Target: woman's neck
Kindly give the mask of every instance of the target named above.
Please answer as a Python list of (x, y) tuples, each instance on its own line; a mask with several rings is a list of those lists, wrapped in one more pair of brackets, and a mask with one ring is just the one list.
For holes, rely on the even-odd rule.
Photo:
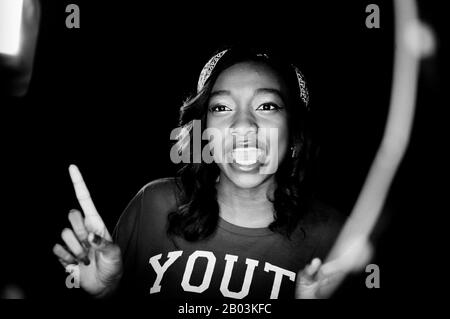
[(273, 204), (269, 201), (267, 196), (273, 191), (274, 181), (274, 176), (271, 177), (257, 187), (249, 189), (244, 189), (237, 186), (225, 176), (221, 175), (219, 182), (217, 184), (217, 197), (220, 209), (220, 216), (228, 222), (242, 227), (257, 228), (267, 227), (274, 221), (273, 208)]

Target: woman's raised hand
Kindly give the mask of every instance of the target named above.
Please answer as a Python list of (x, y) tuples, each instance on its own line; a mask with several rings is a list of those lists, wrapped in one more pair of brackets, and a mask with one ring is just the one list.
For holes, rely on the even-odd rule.
[(68, 215), (72, 228), (65, 228), (61, 235), (66, 247), (57, 244), (53, 247), (53, 251), (63, 266), (76, 265), (79, 269), (79, 286), (92, 295), (99, 297), (108, 295), (115, 290), (122, 275), (122, 261), (120, 248), (112, 242), (111, 236), (96, 209), (80, 172), (75, 165), (70, 165), (69, 170), (70, 174), (78, 201), (84, 214), (84, 218), (79, 210), (71, 210)]

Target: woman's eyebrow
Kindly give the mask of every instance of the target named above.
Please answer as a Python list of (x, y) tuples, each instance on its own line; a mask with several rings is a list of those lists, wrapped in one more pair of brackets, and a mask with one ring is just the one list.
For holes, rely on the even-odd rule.
[(285, 99), (284, 96), (280, 90), (273, 88), (259, 88), (255, 90), (254, 96), (256, 96), (257, 94), (266, 93), (273, 94), (277, 95), (284, 103)]
[[(253, 95), (254, 98), (256, 95), (265, 93), (268, 94), (272, 94), (276, 95), (285, 103), (285, 99), (281, 91), (277, 89), (273, 88), (260, 88), (256, 89)], [(210, 99), (214, 97), (221, 96), (231, 96), (232, 94), (230, 90), (216, 90), (210, 93)]]
[(211, 91), (210, 98), (212, 98), (218, 96), (225, 95), (229, 96), (231, 95), (231, 91), (227, 90), (216, 90), (212, 92)]

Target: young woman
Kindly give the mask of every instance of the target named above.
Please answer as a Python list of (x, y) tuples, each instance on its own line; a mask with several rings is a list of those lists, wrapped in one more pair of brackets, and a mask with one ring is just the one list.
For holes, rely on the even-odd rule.
[[(312, 199), (310, 184), (311, 153), (312, 149), (308, 125), (309, 96), (303, 76), (299, 70), (272, 51), (240, 47), (234, 47), (218, 52), (204, 67), (200, 75), (196, 94), (181, 107), (179, 138), (176, 154), (188, 154), (178, 177), (156, 180), (143, 187), (126, 208), (119, 220), (111, 237), (95, 208), (80, 173), (74, 165), (69, 169), (84, 216), (75, 209), (68, 214), (73, 229), (65, 229), (61, 234), (66, 247), (56, 244), (53, 251), (64, 266), (77, 264), (82, 288), (91, 294), (100, 297), (122, 292), (126, 296), (146, 296), (154, 298), (271, 298), (316, 297), (321, 261), (325, 258), (339, 231), (343, 221), (336, 211)], [(211, 132), (209, 139), (199, 141), (196, 127)], [(200, 142), (202, 147), (195, 149), (194, 144)]]

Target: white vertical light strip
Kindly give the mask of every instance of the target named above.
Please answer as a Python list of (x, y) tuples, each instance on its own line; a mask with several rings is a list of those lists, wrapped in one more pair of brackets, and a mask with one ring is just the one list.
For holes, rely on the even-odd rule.
[[(414, 118), (420, 62), (421, 58), (428, 56), (434, 52), (434, 36), (432, 30), (422, 23), (419, 19), (417, 4), (415, 0), (394, 0), (395, 43), (394, 64), (390, 106), (383, 137), (360, 194), (352, 211), (326, 260), (326, 264), (321, 269), (322, 273), (330, 273), (356, 271), (360, 271), (370, 259), (370, 251), (372, 247), (369, 243), (369, 238), (380, 216), (392, 182), (408, 147)], [(332, 288), (325, 288), (331, 291), (340, 283), (336, 283)], [(365, 254), (365, 258), (361, 258)]]
[(23, 0), (0, 0), (0, 53), (10, 55), (16, 55), (19, 53), (21, 36), (22, 14), (23, 6)]

